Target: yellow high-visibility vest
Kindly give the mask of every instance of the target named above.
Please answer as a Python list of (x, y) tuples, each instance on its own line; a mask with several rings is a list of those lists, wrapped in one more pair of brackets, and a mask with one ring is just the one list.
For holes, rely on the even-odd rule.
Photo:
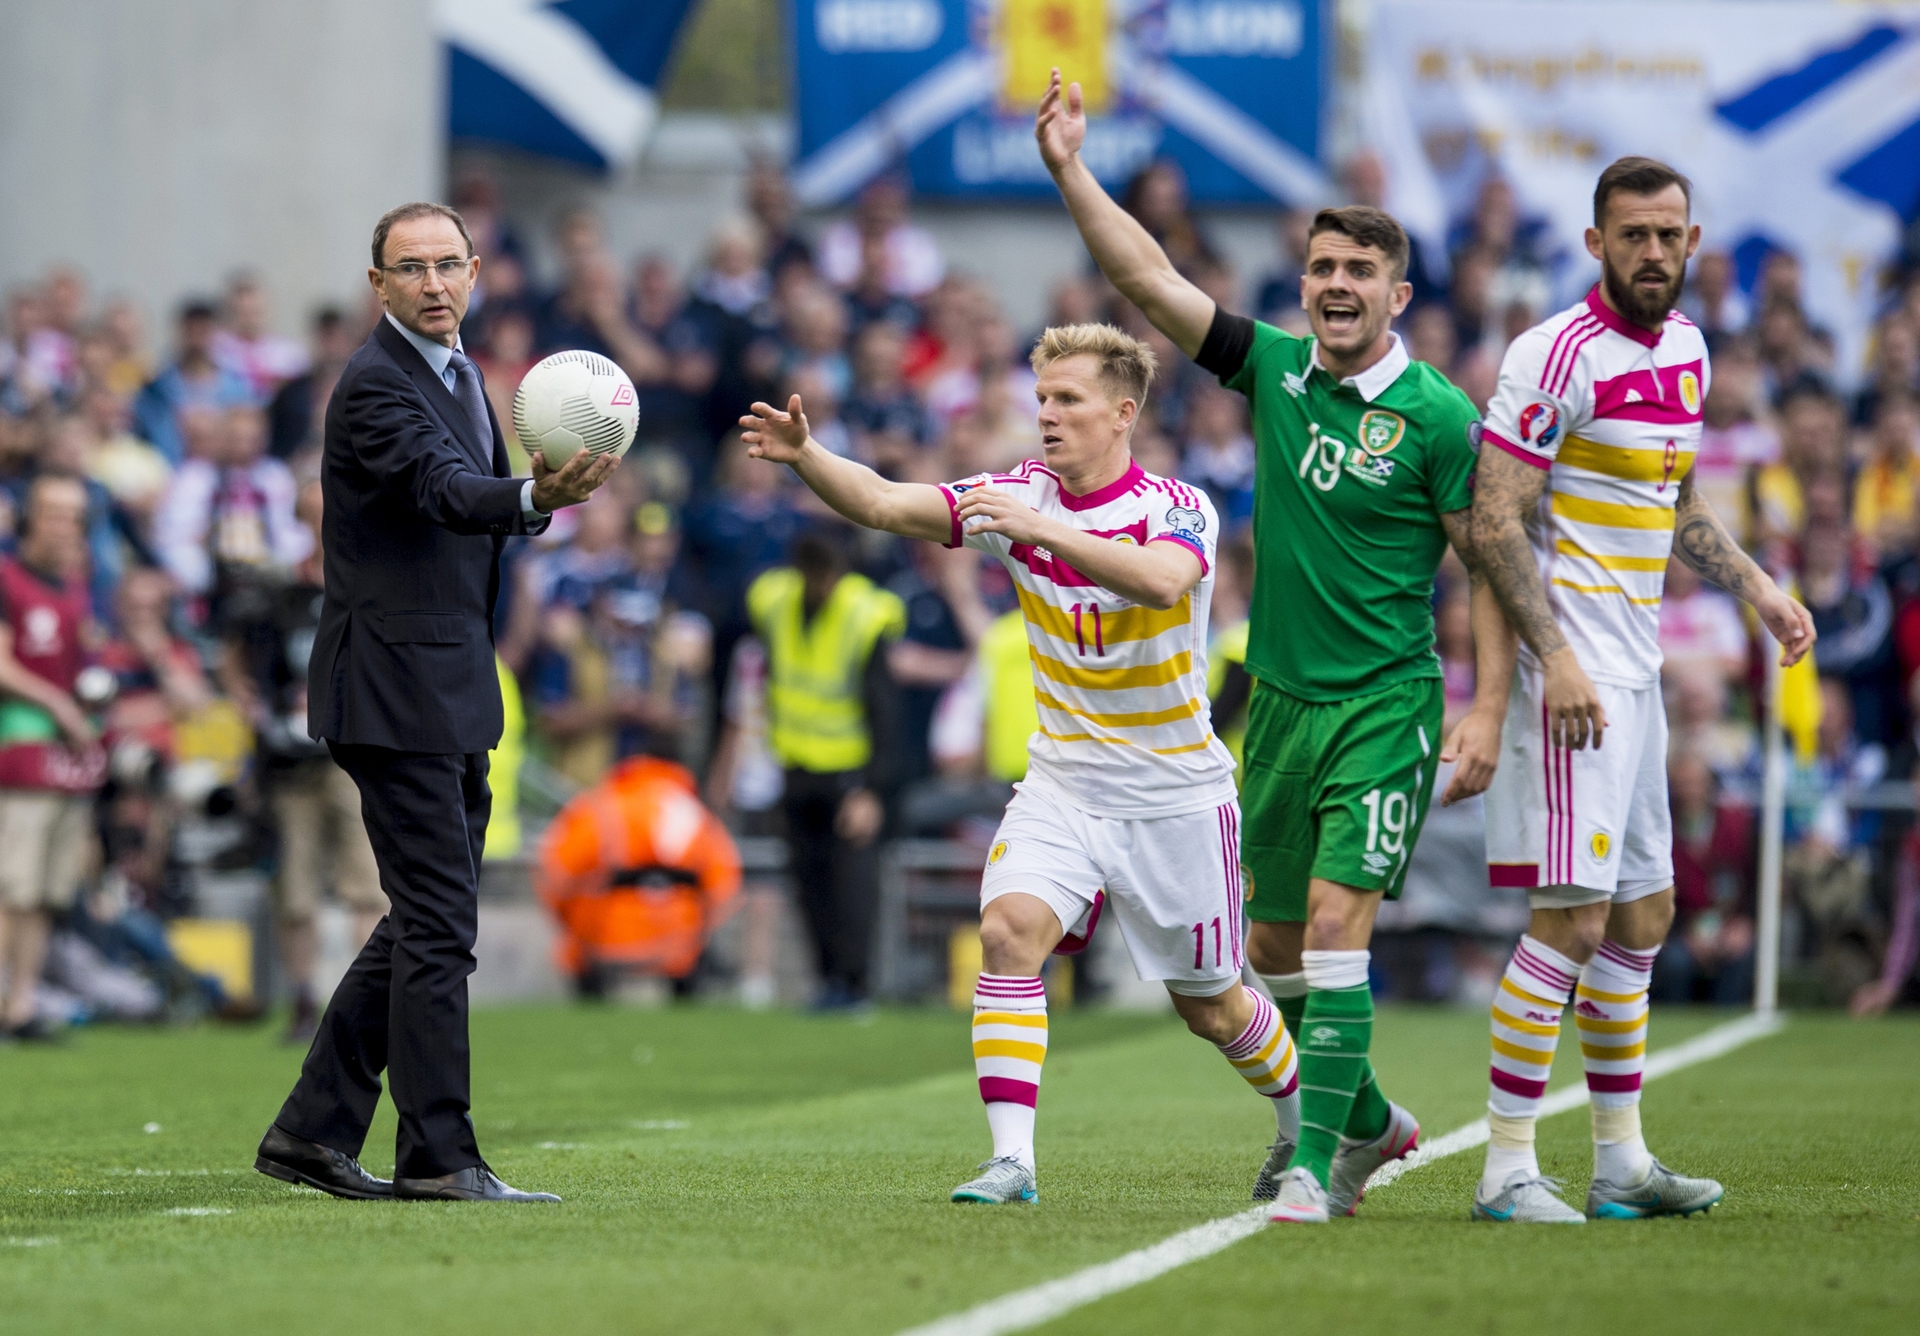
[(905, 629), (905, 606), (901, 599), (857, 574), (845, 574), (810, 622), (803, 617), (803, 577), (793, 568), (773, 568), (757, 578), (747, 592), (749, 616), (766, 649), (768, 660), (768, 725), (770, 746), (781, 765), (820, 774), (856, 770), (871, 759), (871, 741), (861, 695), (866, 664), (882, 639), (895, 640)]
[[(1208, 689), (1210, 696), (1217, 696), (1224, 686), (1229, 665), (1238, 664), (1244, 668), (1249, 638), (1250, 621), (1245, 619), (1220, 630), (1213, 640), (1209, 650)], [(1214, 718), (1213, 723), (1216, 733), (1227, 747), (1236, 762), (1236, 784), (1244, 773), (1243, 749), (1247, 723), (1247, 711), (1245, 705), (1234, 719)]]
[(496, 655), (496, 670), (502, 695), (503, 711), (503, 729), (501, 739), (491, 754), (488, 780), (492, 795), (491, 814), (484, 841), (483, 859), (513, 858), (519, 854), (522, 842), (522, 829), (518, 806), (519, 775), (525, 752), (525, 716), (523, 702), (516, 677)]
[(1023, 779), (1027, 773), (1029, 741), (1039, 725), (1024, 612), (1016, 608), (996, 619), (984, 633), (977, 650), (983, 682), (985, 725), (985, 771), (991, 778), (1010, 783)]

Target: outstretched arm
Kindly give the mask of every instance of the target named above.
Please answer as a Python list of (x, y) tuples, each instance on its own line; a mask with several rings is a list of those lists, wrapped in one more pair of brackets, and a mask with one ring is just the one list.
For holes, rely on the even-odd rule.
[(1443, 746), (1441, 761), (1459, 762), (1440, 803), (1445, 806), (1471, 797), (1486, 790), (1496, 770), (1508, 696), (1517, 658), (1518, 639), (1502, 613), (1495, 595), (1482, 570), (1472, 535), (1472, 511), (1463, 509), (1439, 516), (1453, 546), (1468, 569), (1470, 582), (1470, 614), (1475, 650), (1476, 670), (1474, 703)]
[(942, 491), (927, 484), (891, 483), (866, 466), (834, 455), (811, 438), (799, 394), (794, 394), (784, 412), (758, 401), (739, 421), (751, 456), (790, 465), (803, 482), (835, 511), (856, 524), (909, 537), (945, 543), (953, 533), (952, 512)]
[(1813, 647), (1816, 636), (1809, 611), (1785, 591), (1734, 541), (1706, 498), (1696, 490), (1691, 469), (1681, 483), (1676, 505), (1674, 555), (1704, 578), (1751, 605), (1781, 645), (1781, 666), (1793, 665)]
[(1582, 750), (1590, 739), (1598, 749), (1607, 722), (1597, 693), (1556, 623), (1525, 529), (1524, 518), (1537, 506), (1547, 487), (1548, 471), (1497, 448), (1483, 449), (1476, 476), (1472, 539), (1484, 575), (1510, 625), (1533, 652), (1543, 668), (1545, 699), (1555, 745)]
[(1079, 157), (1087, 126), (1079, 83), (1064, 86), (1057, 67), (1036, 116), (1036, 135), (1042, 156), (1094, 260), (1114, 286), (1190, 358), (1198, 354), (1215, 316), (1215, 302), (1176, 271), (1163, 250), (1141, 224), (1113, 201)]
[[(462, 535), (508, 535), (528, 532), (528, 519), (520, 505), (526, 479), (498, 478), (474, 469), (467, 453), (426, 413), (410, 380), (399, 370), (376, 365), (361, 369), (342, 394), (341, 406), (355, 455), (368, 470), (424, 520)], [(582, 501), (609, 476), (619, 461), (581, 451), (559, 470), (548, 470), (535, 454), (534, 508), (545, 513)]]

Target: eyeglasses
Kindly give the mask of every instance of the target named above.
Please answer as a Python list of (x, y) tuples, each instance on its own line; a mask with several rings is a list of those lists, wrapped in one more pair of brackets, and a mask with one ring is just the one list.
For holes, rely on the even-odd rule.
[(409, 284), (422, 282), (430, 268), (444, 281), (452, 281), (466, 273), (474, 257), (444, 259), (430, 264), (418, 261), (403, 261), (395, 265), (380, 267), (382, 272), (392, 274)]

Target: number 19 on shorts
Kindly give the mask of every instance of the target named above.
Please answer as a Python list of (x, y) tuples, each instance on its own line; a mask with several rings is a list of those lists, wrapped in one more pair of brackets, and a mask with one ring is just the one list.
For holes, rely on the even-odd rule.
[(1384, 792), (1376, 787), (1359, 800), (1368, 813), (1365, 851), (1369, 854), (1380, 852), (1396, 856), (1403, 848), (1410, 805), (1409, 795), (1398, 791)]

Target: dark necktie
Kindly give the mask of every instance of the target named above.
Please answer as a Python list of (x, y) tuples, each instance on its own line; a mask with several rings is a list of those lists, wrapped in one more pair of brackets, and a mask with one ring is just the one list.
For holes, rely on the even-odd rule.
[(474, 429), (474, 438), (485, 453), (491, 453), (492, 433), (485, 397), (478, 370), (462, 352), (456, 349), (452, 353), (450, 364), (455, 373), (454, 396), (465, 411)]

